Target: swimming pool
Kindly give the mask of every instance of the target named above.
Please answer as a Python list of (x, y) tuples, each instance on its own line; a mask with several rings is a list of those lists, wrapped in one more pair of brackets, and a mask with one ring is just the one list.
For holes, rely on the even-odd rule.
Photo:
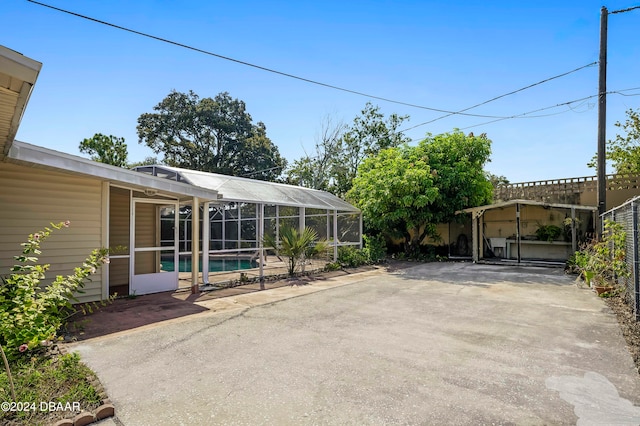
[[(256, 260), (233, 258), (226, 259), (213, 259), (209, 260), (209, 272), (226, 272), (240, 270), (250, 269), (258, 267), (258, 263)], [(191, 272), (191, 257), (182, 257), (179, 259), (178, 268), (179, 266), (178, 272)], [(175, 267), (173, 259), (161, 260), (162, 270), (167, 271), (175, 271)], [(202, 272), (202, 263), (199, 261), (199, 271)]]

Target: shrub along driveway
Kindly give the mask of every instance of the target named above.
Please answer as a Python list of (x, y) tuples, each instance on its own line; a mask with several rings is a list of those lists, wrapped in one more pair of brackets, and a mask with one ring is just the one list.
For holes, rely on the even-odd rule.
[(601, 299), (588, 290), (577, 288), (572, 279), (557, 269), (504, 267), (461, 263), (431, 263), (393, 272), (366, 273), (344, 285), (277, 302), (279, 291), (307, 293), (307, 287), (282, 288), (240, 296), (226, 303), (239, 308), (195, 315), (185, 320), (81, 342), (74, 347), (101, 379), (116, 408), (116, 415), (125, 426), (167, 424), (354, 424), (624, 424), (640, 424), (640, 381), (615, 319)]

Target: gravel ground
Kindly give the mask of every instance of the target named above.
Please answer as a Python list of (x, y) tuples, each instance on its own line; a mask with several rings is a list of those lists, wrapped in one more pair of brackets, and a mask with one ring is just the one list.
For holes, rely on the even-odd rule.
[(606, 299), (607, 305), (613, 310), (617, 317), (617, 319), (637, 369), (640, 375), (640, 321), (636, 321), (635, 317), (629, 304), (625, 302), (624, 297), (617, 295)]

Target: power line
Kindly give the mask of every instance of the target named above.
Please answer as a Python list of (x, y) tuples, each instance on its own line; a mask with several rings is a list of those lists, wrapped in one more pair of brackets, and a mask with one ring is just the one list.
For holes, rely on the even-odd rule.
[[(575, 102), (579, 102), (598, 97), (600, 95), (593, 95), (586, 97), (575, 100), (562, 103), (551, 106), (538, 109), (515, 115), (506, 119), (518, 118), (522, 117), (538, 112), (563, 106), (567, 106)], [(505, 119), (497, 119), (494, 120), (465, 127), (460, 130), (464, 130), (480, 126), (494, 123), (499, 121), (503, 121)], [(570, 111), (563, 111), (558, 113), (533, 116), (527, 118), (537, 118), (560, 114), (561, 113), (568, 112)]]
[(626, 89), (615, 92), (614, 93), (624, 96), (640, 96), (640, 93), (628, 94), (620, 93), (623, 92), (634, 90), (639, 90), (640, 88), (640, 87), (636, 87), (634, 88)]
[(635, 87), (633, 88), (623, 89), (615, 91), (612, 93), (621, 94), (620, 92), (624, 92), (634, 90), (639, 90), (640, 88), (640, 87)]
[[(533, 110), (503, 118), (493, 120), (469, 126), (459, 129), (460, 130), (464, 130), (493, 123), (510, 119), (521, 118), (541, 118), (576, 111), (572, 108), (569, 110), (550, 114), (536, 115), (530, 115), (535, 113), (564, 106), (569, 106), (574, 103), (586, 101), (590, 99), (597, 98), (600, 94), (596, 94), (574, 100), (561, 103)], [(640, 87), (635, 87), (633, 88), (621, 89), (607, 92), (606, 94), (615, 94), (625, 96), (640, 96), (640, 93), (629, 94), (621, 93), (636, 90), (640, 90)], [(410, 143), (422, 140), (423, 138), (418, 139), (413, 139), (408, 143)], [(406, 130), (400, 131), (401, 132), (407, 131)]]
[[(464, 130), (496, 122), (501, 121), (508, 119), (524, 117), (535, 113), (559, 107), (564, 106), (568, 106), (574, 103), (579, 102), (585, 101), (600, 96), (600, 94), (593, 95), (570, 101), (561, 103), (554, 105), (534, 110), (519, 114), (506, 118), (502, 119), (498, 119), (487, 122), (465, 127), (460, 130)], [(606, 94), (617, 94), (625, 96), (636, 96), (639, 94), (626, 95), (620, 92), (640, 89), (638, 88), (632, 88), (630, 89), (625, 89), (613, 91), (606, 92)], [(560, 114), (561, 113), (568, 112), (570, 111), (561, 111), (561, 112), (552, 114), (538, 115), (527, 117), (530, 118), (537, 118)]]
[(521, 88), (495, 97), (483, 102), (474, 105), (456, 112), (446, 114), (436, 118), (413, 126), (402, 130), (403, 131), (409, 130), (428, 124), (435, 122), (448, 117), (452, 115), (459, 114), (469, 110), (489, 103), (502, 98), (528, 89), (555, 79), (560, 78), (588, 67), (590, 67), (598, 64), (598, 62), (596, 61), (567, 72), (548, 78)]
[[(26, 1), (61, 12), (107, 26), (166, 43), (211, 56), (282, 76), (312, 84), (336, 90), (382, 101), (430, 111), (445, 113), (458, 114), (457, 112), (414, 104), (373, 95), (358, 91), (345, 88), (280, 71), (265, 67), (219, 54), (167, 39), (111, 23), (94, 18), (33, 0)], [(504, 118), (496, 116), (476, 114), (458, 113), (460, 115), (483, 118)]]
[(630, 7), (630, 8), (613, 11), (609, 12), (609, 14), (615, 14), (628, 12), (636, 9), (640, 9), (640, 6), (633, 6), (635, 7)]

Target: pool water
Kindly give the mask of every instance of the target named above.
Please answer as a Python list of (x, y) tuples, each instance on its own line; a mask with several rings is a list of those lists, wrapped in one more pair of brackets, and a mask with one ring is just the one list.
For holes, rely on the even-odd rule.
[[(224, 272), (248, 269), (257, 268), (257, 261), (253, 261), (248, 259), (241, 259), (233, 258), (231, 259), (217, 259), (209, 261), (209, 272)], [(179, 259), (179, 272), (191, 272), (191, 258)], [(161, 260), (162, 270), (167, 271), (175, 271), (174, 262), (171, 258), (170, 260)], [(202, 272), (202, 262), (199, 262), (199, 271)]]

